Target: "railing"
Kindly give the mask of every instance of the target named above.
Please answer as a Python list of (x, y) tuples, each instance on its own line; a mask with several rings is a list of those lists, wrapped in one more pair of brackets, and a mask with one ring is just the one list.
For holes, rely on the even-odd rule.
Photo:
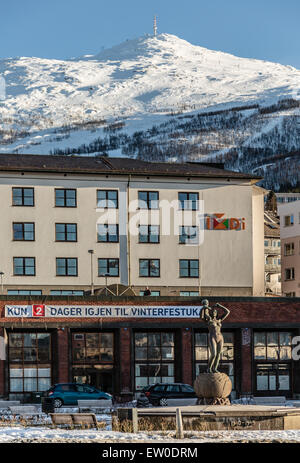
[(281, 253), (281, 249), (280, 247), (266, 246), (264, 248), (264, 252), (265, 254), (276, 255), (280, 255)]
[(265, 264), (265, 271), (268, 272), (277, 273), (281, 273), (281, 266), (277, 264)]

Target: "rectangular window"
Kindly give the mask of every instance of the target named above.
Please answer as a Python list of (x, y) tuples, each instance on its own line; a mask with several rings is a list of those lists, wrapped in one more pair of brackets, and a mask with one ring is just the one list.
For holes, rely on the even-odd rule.
[(98, 224), (97, 227), (97, 238), (98, 242), (119, 242), (119, 225), (117, 224)]
[(286, 268), (285, 271), (285, 280), (294, 280), (295, 278), (295, 272), (294, 268)]
[(28, 223), (24, 222), (18, 223), (14, 222), (16, 223), (13, 223), (13, 240), (16, 241), (34, 241), (35, 239), (35, 224), (33, 223)]
[[(151, 291), (151, 292), (150, 296), (159, 297), (160, 295), (160, 291), (152, 290)], [(144, 296), (144, 290), (140, 290), (139, 294), (140, 296)]]
[(98, 276), (101, 277), (107, 276), (114, 277), (118, 277), (119, 275), (119, 259), (115, 258), (99, 258), (98, 261)]
[(138, 197), (139, 209), (158, 209), (159, 207), (159, 192), (155, 191), (139, 191), (138, 193)]
[(75, 207), (77, 206), (76, 189), (55, 189), (55, 206), (58, 207)]
[(63, 242), (76, 242), (77, 240), (77, 224), (73, 223), (56, 223), (55, 226), (55, 235), (56, 241)]
[(113, 363), (114, 359), (114, 337), (113, 333), (105, 332), (94, 332), (96, 333), (88, 332), (84, 333), (74, 333), (72, 336), (72, 354), (73, 362), (78, 363), (90, 363), (94, 364), (95, 362), (104, 363)]
[(9, 390), (10, 398), (25, 398), (30, 399), (30, 392), (45, 391), (49, 389), (52, 383), (51, 376), (51, 335), (48, 333), (14, 333), (8, 333), (8, 347), (9, 369)]
[(255, 332), (254, 335), (254, 358), (257, 360), (275, 360), (273, 361), (282, 360), (291, 360), (292, 356), (292, 336), (290, 332)]
[(35, 258), (33, 257), (14, 257), (13, 260), (13, 274), (16, 276), (35, 276), (36, 269), (35, 268)]
[(267, 246), (265, 247), (269, 246), (269, 241), (267, 240), (264, 241), (264, 246)]
[(197, 291), (180, 291), (180, 296), (185, 297), (192, 297), (199, 296), (199, 292)]
[(33, 188), (13, 187), (12, 190), (12, 205), (15, 206), (34, 206), (34, 190)]
[(42, 290), (31, 290), (13, 289), (11, 290), (7, 290), (7, 294), (10, 295), (24, 295), (37, 296), (42, 295)]
[(139, 276), (142, 277), (160, 277), (160, 260), (158, 259), (140, 259), (139, 262)]
[(139, 225), (139, 243), (159, 243), (160, 239), (160, 235), (159, 225)]
[(289, 256), (294, 254), (294, 242), (290, 242), (292, 243), (288, 243), (284, 244), (284, 254), (285, 256)]
[(118, 209), (118, 191), (116, 190), (97, 190), (97, 207), (99, 208)]
[(192, 259), (190, 260), (183, 259), (179, 260), (179, 276), (182, 278), (198, 278), (199, 276), (199, 261), (197, 260)]
[(181, 210), (193, 210), (195, 211), (199, 209), (199, 195), (198, 193), (188, 192), (180, 192), (179, 194), (178, 192), (179, 208)]
[(290, 215), (284, 216), (284, 226), (292, 226), (294, 223), (294, 215), (292, 214)]
[(135, 334), (134, 342), (135, 346), (135, 389), (138, 391), (149, 384), (160, 383), (172, 383), (175, 379), (175, 370), (174, 334), (170, 332), (140, 332)]
[(179, 243), (182, 244), (195, 244), (193, 245), (199, 244), (198, 237), (198, 227), (196, 226), (180, 226), (179, 229)]
[(56, 276), (78, 276), (78, 265), (77, 258), (56, 258)]
[(51, 296), (82, 296), (84, 295), (84, 291), (82, 290), (51, 290), (50, 293)]

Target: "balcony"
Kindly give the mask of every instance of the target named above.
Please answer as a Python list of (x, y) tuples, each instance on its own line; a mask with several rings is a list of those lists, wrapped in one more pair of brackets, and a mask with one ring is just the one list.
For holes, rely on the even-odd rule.
[(265, 254), (277, 256), (281, 254), (281, 247), (265, 246), (264, 248), (264, 252)]
[(269, 263), (265, 264), (265, 272), (274, 273), (281, 273), (281, 266), (277, 264), (267, 264)]

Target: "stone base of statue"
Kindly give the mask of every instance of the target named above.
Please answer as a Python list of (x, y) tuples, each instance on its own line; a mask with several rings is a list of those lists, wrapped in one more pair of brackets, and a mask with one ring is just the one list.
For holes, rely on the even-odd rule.
[(230, 401), (228, 397), (232, 390), (232, 384), (230, 378), (224, 373), (216, 372), (218, 373), (203, 373), (199, 374), (194, 382), (194, 388), (195, 392), (198, 397), (198, 401), (197, 404), (206, 405), (230, 405)]

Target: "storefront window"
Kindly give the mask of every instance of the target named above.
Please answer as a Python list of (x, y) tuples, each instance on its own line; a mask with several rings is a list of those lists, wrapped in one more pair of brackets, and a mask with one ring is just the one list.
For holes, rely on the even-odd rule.
[[(230, 332), (224, 332), (223, 335), (224, 341), (224, 345), (219, 366), (219, 371), (227, 374), (230, 378), (232, 382), (234, 388), (235, 383), (234, 364), (234, 333)], [(207, 363), (209, 358), (208, 333), (195, 333), (195, 372), (196, 376), (207, 371)]]
[(48, 333), (9, 333), (8, 337), (9, 357), (9, 390), (11, 399), (16, 393), (19, 398), (21, 393), (25, 398), (27, 393), (45, 391), (51, 386), (51, 335)]
[(113, 362), (113, 333), (74, 333), (72, 343), (73, 361), (80, 362), (82, 361), (86, 363), (93, 362)]
[(254, 358), (257, 360), (291, 360), (292, 342), (292, 336), (290, 332), (255, 332), (254, 335)]
[(92, 332), (74, 332), (72, 335), (72, 360), (73, 358), (72, 372), (73, 382), (85, 383), (89, 384), (101, 390), (111, 393), (113, 392), (114, 384), (114, 333)]
[[(292, 333), (283, 331), (283, 332), (272, 331), (268, 332), (254, 332), (254, 357), (256, 372), (256, 391), (290, 391), (291, 387), (292, 344)], [(286, 361), (288, 363), (282, 363), (282, 361)]]
[(175, 358), (174, 349), (174, 334), (166, 332), (146, 332), (142, 333), (135, 333), (135, 388), (137, 391), (150, 384), (162, 382), (173, 382), (175, 377), (174, 368), (174, 362)]

